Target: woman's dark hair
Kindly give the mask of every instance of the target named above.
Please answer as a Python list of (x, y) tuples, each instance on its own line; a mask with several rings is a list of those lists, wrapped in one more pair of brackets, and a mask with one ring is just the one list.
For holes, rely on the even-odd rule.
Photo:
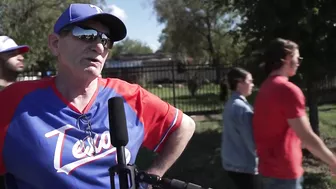
[(250, 73), (244, 69), (239, 67), (234, 67), (228, 72), (227, 77), (228, 83), (230, 90), (236, 90), (237, 88), (238, 83), (246, 79), (246, 76)]
[(233, 91), (237, 89), (237, 87), (238, 83), (246, 79), (247, 75), (250, 74), (249, 72), (242, 68), (238, 67), (234, 67), (229, 71), (227, 75), (226, 80), (224, 78), (220, 84), (220, 99), (224, 101), (225, 101), (228, 95), (229, 89)]
[(299, 48), (298, 44), (292, 41), (280, 38), (275, 38), (277, 39), (272, 40), (266, 50), (265, 49), (263, 60), (264, 58), (264, 67), (267, 75), (271, 73), (272, 71), (277, 70), (281, 68), (283, 64), (283, 59), (284, 59), (289, 55), (293, 55), (295, 50)]

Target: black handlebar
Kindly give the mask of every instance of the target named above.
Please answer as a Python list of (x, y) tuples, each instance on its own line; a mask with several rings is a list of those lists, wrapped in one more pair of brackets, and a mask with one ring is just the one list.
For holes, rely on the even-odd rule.
[(115, 183), (114, 181), (115, 175), (127, 175), (128, 181), (129, 182), (124, 182), (122, 179), (123, 184), (120, 183), (120, 189), (138, 189), (140, 185), (140, 183), (145, 183), (153, 186), (153, 188), (160, 189), (212, 189), (210, 188), (205, 188), (201, 186), (192, 183), (188, 183), (180, 180), (174, 179), (163, 178), (159, 176), (153, 174), (149, 174), (143, 171), (138, 171), (135, 166), (136, 165), (129, 165), (125, 166), (117, 164), (116, 166), (112, 167), (109, 169), (111, 184), (111, 189), (115, 189)]

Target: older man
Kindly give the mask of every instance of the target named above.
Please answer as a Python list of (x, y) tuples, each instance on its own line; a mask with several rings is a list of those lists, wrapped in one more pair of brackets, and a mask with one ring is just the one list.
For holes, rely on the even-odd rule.
[(88, 4), (71, 4), (59, 18), (54, 27), (54, 32), (49, 35), (48, 42), (51, 52), (57, 59), (57, 65), (58, 71), (56, 76), (36, 81), (19, 82), (10, 86), (0, 94), (0, 103), (8, 108), (1, 110), (0, 129), (0, 147), (1, 151), (0, 162), (0, 173), (11, 175), (6, 181), (9, 188), (50, 188), (80, 188), (111, 189), (108, 168), (116, 164), (116, 156), (115, 149), (110, 143), (107, 99), (118, 96), (124, 99), (124, 110), (126, 115), (129, 140), (125, 150), (127, 163), (134, 163), (139, 149), (141, 145), (159, 153), (147, 172), (162, 176), (183, 152), (195, 129), (195, 124), (193, 120), (182, 112), (139, 86), (114, 78), (102, 79), (100, 75), (109, 52), (115, 42), (123, 39), (126, 35), (126, 28), (122, 21), (110, 14), (103, 12), (99, 7)]

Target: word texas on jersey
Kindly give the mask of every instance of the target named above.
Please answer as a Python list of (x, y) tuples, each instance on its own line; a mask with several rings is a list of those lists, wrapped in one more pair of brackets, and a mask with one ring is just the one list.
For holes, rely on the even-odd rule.
[(127, 163), (134, 163), (140, 146), (159, 152), (168, 135), (174, 131), (180, 124), (182, 119), (182, 112), (137, 85), (128, 83), (117, 79), (98, 79), (99, 86), (91, 100), (84, 110), (80, 111), (62, 96), (55, 86), (55, 78), (48, 78), (43, 80), (18, 82), (11, 85), (0, 92), (1, 115), (0, 124), (0, 173), (5, 175), (7, 187), (11, 189), (58, 189), (63, 188), (94, 189), (111, 189), (108, 169), (117, 164), (116, 153), (116, 148), (112, 146), (109, 132), (108, 111), (108, 99), (118, 96), (124, 98), (124, 110), (126, 115), (129, 140), (125, 151)]

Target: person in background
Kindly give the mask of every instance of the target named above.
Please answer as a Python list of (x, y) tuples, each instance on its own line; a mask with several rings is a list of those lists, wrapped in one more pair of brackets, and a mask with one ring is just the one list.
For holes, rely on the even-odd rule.
[(221, 79), (219, 84), (220, 88), (219, 100), (223, 102), (227, 101), (229, 93), (229, 91), (227, 81), (226, 79), (228, 78), (223, 78)]
[(323, 142), (313, 131), (306, 114), (305, 98), (303, 93), (300, 88), (293, 83), (289, 81), (289, 78), (295, 75), (301, 63), (302, 59), (300, 55), (298, 44), (290, 40), (277, 38), (271, 41), (264, 54), (264, 64), (268, 77), (262, 84), (256, 97), (254, 105), (253, 128), (257, 152), (259, 159), (259, 169), (264, 189), (302, 189), (304, 168), (302, 166), (302, 143), (313, 154), (329, 165), (334, 174), (336, 171), (336, 157), (326, 146)]
[(22, 45), (18, 46), (15, 41), (11, 38), (7, 36), (0, 36), (0, 91), (4, 88), (13, 83), (16, 82), (18, 75), (23, 71), (25, 66), (24, 63), (24, 59), (23, 54), (28, 52), (30, 47), (26, 45)]
[(246, 98), (247, 96), (251, 95), (254, 84), (252, 76), (249, 72), (241, 68), (237, 67), (230, 70), (227, 75), (227, 81), (231, 91), (231, 96), (225, 104), (223, 115), (223, 127), (221, 149), (222, 164), (224, 169), (233, 182), (237, 189), (258, 189), (260, 184), (258, 176), (257, 163), (258, 159), (257, 159), (252, 129), (252, 122), (253, 110)]

